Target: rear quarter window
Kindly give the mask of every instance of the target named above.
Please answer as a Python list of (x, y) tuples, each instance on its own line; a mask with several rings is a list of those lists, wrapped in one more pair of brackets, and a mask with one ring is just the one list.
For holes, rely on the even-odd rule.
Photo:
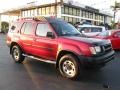
[(9, 30), (9, 32), (18, 32), (20, 30), (23, 23), (21, 22), (15, 22), (11, 24)]

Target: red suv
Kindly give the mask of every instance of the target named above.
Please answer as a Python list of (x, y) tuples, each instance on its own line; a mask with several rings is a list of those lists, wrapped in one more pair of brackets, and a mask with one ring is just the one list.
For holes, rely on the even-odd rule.
[(109, 40), (104, 40), (92, 38), (86, 38), (84, 35), (80, 34), (78, 30), (76, 29), (70, 24), (60, 19), (50, 18), (45, 18), (41, 17), (43, 18), (24, 19), (16, 20), (18, 21), (14, 22), (9, 31), (7, 37), (7, 44), (10, 48), (10, 53), (12, 56), (15, 62), (19, 63), (23, 62), (25, 57), (27, 57), (35, 59), (49, 63), (51, 63), (55, 64), (57, 69), (59, 69), (59, 70), (62, 75), (63, 76), (70, 79), (74, 79), (77, 78), (81, 71), (81, 68), (84, 66), (90, 66), (96, 68), (105, 66), (106, 63), (114, 59), (114, 52), (112, 49), (111, 44)]

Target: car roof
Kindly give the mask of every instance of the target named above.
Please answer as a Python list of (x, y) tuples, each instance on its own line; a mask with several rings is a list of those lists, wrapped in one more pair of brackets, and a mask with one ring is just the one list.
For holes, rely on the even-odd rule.
[(31, 21), (35, 22), (33, 21), (38, 22), (50, 22), (48, 23), (56, 22), (54, 23), (59, 22), (61, 22), (59, 21), (64, 22), (66, 21), (61, 20), (63, 19), (49, 17), (43, 17), (33, 18), (35, 17), (31, 18), (27, 17), (29, 18), (22, 18), (17, 20), (17, 22), (23, 22), (28, 21), (33, 22)]

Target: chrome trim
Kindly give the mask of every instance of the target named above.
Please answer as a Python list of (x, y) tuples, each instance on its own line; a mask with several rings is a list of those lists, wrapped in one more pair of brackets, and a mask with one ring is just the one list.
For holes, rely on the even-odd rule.
[(44, 62), (53, 64), (57, 64), (56, 63), (55, 61), (51, 61), (46, 59), (36, 58), (38, 57), (28, 55), (26, 54), (22, 54), (23, 56), (34, 59)]

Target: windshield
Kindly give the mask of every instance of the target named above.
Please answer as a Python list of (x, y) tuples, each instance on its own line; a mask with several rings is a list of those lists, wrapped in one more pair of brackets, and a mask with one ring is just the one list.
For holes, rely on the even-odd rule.
[(98, 27), (81, 27), (77, 29), (81, 32), (87, 33), (94, 32), (102, 32), (102, 28)]
[(75, 27), (70, 24), (65, 22), (60, 21), (58, 22), (52, 22), (50, 23), (55, 31), (58, 35), (59, 36), (72, 36), (81, 35), (81, 34)]

